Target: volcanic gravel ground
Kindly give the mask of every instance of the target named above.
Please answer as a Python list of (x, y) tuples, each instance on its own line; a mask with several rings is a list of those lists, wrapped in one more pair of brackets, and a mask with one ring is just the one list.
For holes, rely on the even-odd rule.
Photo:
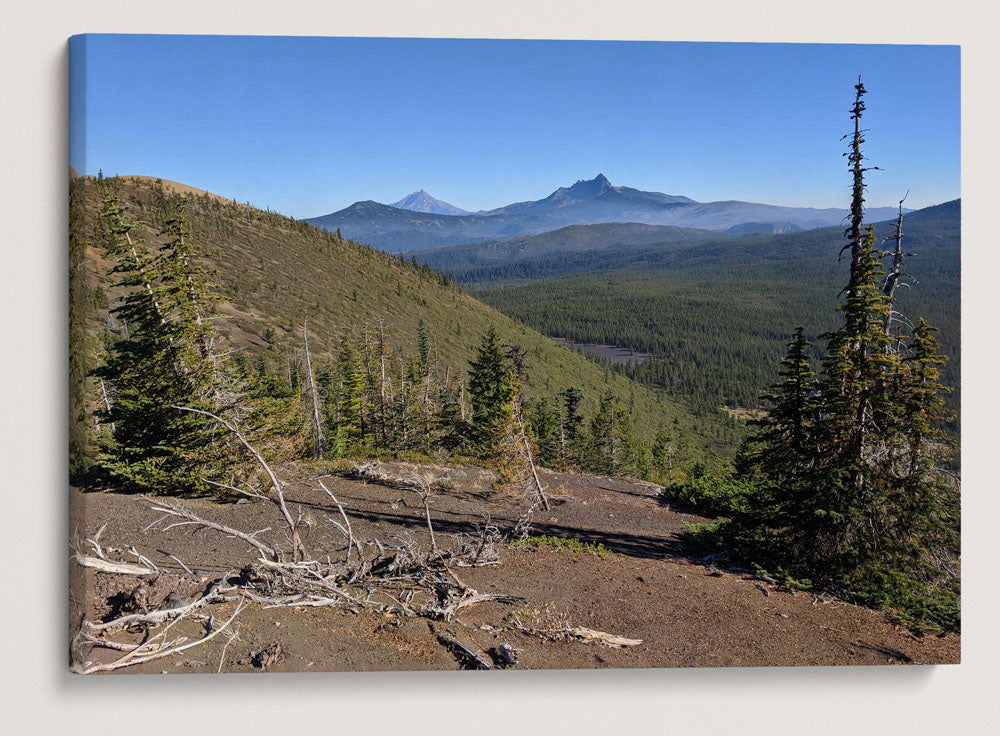
[[(463, 580), (479, 591), (521, 596), (527, 603), (481, 603), (447, 622), (336, 608), (270, 608), (249, 604), (233, 623), (239, 637), (228, 643), (224, 635), (174, 656), (117, 671), (155, 673), (239, 671), (411, 670), (461, 668), (459, 658), (437, 640), (444, 633), (487, 652), (504, 642), (518, 652), (516, 668), (552, 668), (807, 665), (879, 665), (960, 662), (960, 636), (917, 635), (877, 611), (764, 583), (749, 574), (717, 570), (688, 555), (678, 539), (686, 524), (709, 521), (662, 504), (651, 484), (584, 475), (545, 473), (553, 508), (535, 515), (533, 534), (575, 538), (604, 546), (615, 554), (605, 556), (548, 547), (503, 547), (500, 565), (459, 569)], [(133, 545), (167, 573), (149, 587), (150, 606), (161, 605), (170, 594), (192, 596), (204, 589), (206, 581), (237, 571), (257, 555), (239, 540), (182, 526), (166, 531), (142, 530), (160, 516), (140, 497), (102, 491), (86, 492), (73, 488), (71, 492), (70, 533), (88, 537), (106, 523), (101, 542), (118, 547)], [(508, 529), (522, 512), (524, 500), (492, 489), (492, 473), (478, 469), (385, 464), (381, 467), (402, 475), (419, 472), (448, 488), (435, 491), (430, 507), (439, 546), (449, 546), (452, 534), (474, 534), (483, 520)], [(425, 547), (429, 545), (423, 508), (417, 493), (381, 484), (325, 475), (324, 482), (343, 504), (357, 537), (387, 540), (409, 534)], [(304, 539), (307, 549), (341, 549), (343, 539), (322, 520), (325, 514), (339, 519), (339, 512), (318, 486), (316, 469), (296, 464), (280, 469), (290, 507), (300, 507), (315, 522)], [(137, 584), (137, 578), (94, 572), (71, 563), (70, 625), (75, 628), (83, 611), (92, 620), (106, 619)], [(261, 536), (284, 544), (281, 519), (272, 505), (258, 501), (222, 504), (205, 498), (179, 501), (205, 517), (242, 530), (273, 529)], [(542, 627), (570, 624), (644, 641), (639, 646), (618, 649), (577, 641), (548, 641), (513, 627), (514, 619)], [(258, 667), (254, 655), (277, 643), (281, 653), (265, 668)], [(185, 620), (175, 626), (176, 634), (197, 638), (204, 631), (197, 622)], [(227, 620), (236, 603), (211, 605), (216, 623)], [(92, 661), (110, 661), (121, 654), (95, 648), (89, 656)], [(167, 553), (177, 556), (202, 579), (189, 577)]]

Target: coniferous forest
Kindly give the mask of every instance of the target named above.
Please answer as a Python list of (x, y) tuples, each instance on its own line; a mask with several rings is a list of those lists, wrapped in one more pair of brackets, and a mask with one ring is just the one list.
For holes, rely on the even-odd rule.
[[(811, 342), (836, 325), (837, 285), (848, 279), (848, 262), (830, 256), (830, 243), (838, 240), (843, 228), (824, 229), (776, 236), (745, 235), (736, 240), (692, 246), (645, 247), (591, 254), (579, 265), (572, 256), (557, 259), (560, 269), (580, 266), (578, 273), (556, 277), (492, 276), (480, 282), (474, 274), (453, 271), (475, 296), (546, 334), (591, 344), (614, 344), (654, 355), (650, 360), (616, 368), (645, 385), (665, 387), (701, 414), (717, 413), (720, 407), (752, 410), (760, 408), (760, 396), (773, 381), (774, 366), (781, 356), (789, 333), (800, 323)], [(904, 220), (906, 249), (917, 254), (906, 262), (913, 286), (899, 290), (896, 298), (902, 315), (922, 315), (941, 328), (941, 352), (949, 358), (942, 370), (942, 381), (953, 390), (945, 400), (957, 417), (959, 407), (960, 345), (960, 219), (951, 210), (928, 222)], [(892, 236), (896, 223), (877, 223), (875, 229), (877, 245)], [(446, 273), (453, 272), (447, 264), (426, 260)]]

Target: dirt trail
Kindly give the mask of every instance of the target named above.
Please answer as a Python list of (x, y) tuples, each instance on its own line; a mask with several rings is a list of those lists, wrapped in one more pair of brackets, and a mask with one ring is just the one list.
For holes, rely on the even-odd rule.
[[(485, 651), (505, 642), (519, 652), (517, 668), (645, 667), (957, 663), (960, 658), (960, 636), (916, 636), (879, 612), (838, 601), (817, 602), (812, 594), (782, 590), (740, 574), (716, 571), (686, 556), (677, 538), (686, 523), (706, 520), (662, 505), (649, 484), (582, 475), (546, 474), (554, 507), (536, 517), (533, 532), (602, 544), (616, 554), (605, 556), (544, 547), (504, 547), (501, 565), (462, 569), (463, 579), (478, 590), (521, 596), (527, 604), (485, 603), (466, 610), (449, 623), (327, 608), (247, 608), (236, 620), (239, 636), (223, 653), (223, 636), (178, 656), (126, 669), (122, 672), (210, 672), (256, 671), (251, 655), (278, 642), (283, 654), (267, 671), (458, 669), (459, 659), (437, 641), (440, 634), (450, 634)], [(245, 544), (210, 532), (191, 533), (188, 528), (143, 532), (159, 515), (136, 496), (72, 489), (71, 529), (87, 536), (107, 522), (102, 539), (113, 545), (133, 544), (164, 570), (183, 572), (164, 552), (174, 554), (196, 573), (213, 578), (237, 570), (255, 557)], [(431, 506), (438, 543), (446, 546), (453, 534), (473, 534), (486, 517), (500, 527), (511, 525), (521, 511), (517, 500), (491, 490), (489, 474), (475, 469), (437, 469), (450, 490), (437, 492)], [(407, 534), (428, 545), (423, 511), (416, 493), (376, 484), (329, 476), (323, 480), (343, 504), (358, 536), (388, 539)], [(288, 500), (316, 521), (304, 544), (329, 547), (322, 517), (338, 513), (308, 467), (284, 467)], [(107, 615), (115, 595), (126, 593), (136, 580), (87, 571), (76, 577), (71, 593), (71, 621), (76, 622), (83, 607), (93, 620)], [(567, 623), (643, 640), (640, 646), (616, 649), (590, 643), (546, 641), (511, 628), (513, 619)], [(281, 528), (271, 506), (256, 502), (223, 505), (196, 498), (183, 502), (208, 517), (240, 529)], [(233, 604), (213, 606), (216, 620), (225, 620)], [(173, 591), (153, 586), (153, 605)], [(112, 654), (95, 650), (90, 657), (110, 659)], [(182, 595), (199, 588), (193, 579)]]

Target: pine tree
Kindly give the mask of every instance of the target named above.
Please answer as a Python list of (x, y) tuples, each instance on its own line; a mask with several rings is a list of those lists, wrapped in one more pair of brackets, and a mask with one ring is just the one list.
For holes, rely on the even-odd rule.
[(764, 397), (772, 404), (767, 416), (762, 422), (764, 440), (773, 445), (786, 444), (796, 455), (794, 462), (799, 465), (808, 458), (810, 451), (808, 445), (816, 410), (816, 382), (807, 351), (810, 344), (805, 340), (802, 326), (796, 329), (792, 342), (788, 346), (788, 352), (782, 364), (778, 375), (784, 380), (775, 388), (775, 392)]
[[(823, 584), (833, 584), (869, 603), (903, 609), (915, 620), (930, 618), (949, 628), (958, 626), (958, 582), (951, 565), (958, 551), (958, 492), (943, 481), (940, 471), (948, 456), (939, 368), (943, 361), (937, 352), (934, 329), (921, 319), (910, 342), (890, 335), (892, 292), (886, 283), (872, 227), (863, 228), (864, 161), (860, 124), (865, 90), (859, 78), (852, 115), (855, 129), (848, 158), (854, 181), (850, 226), (845, 233), (852, 258), (840, 329), (822, 336), (827, 342), (820, 380), (814, 384), (801, 327), (789, 347), (768, 415), (758, 423), (761, 431), (741, 452), (737, 465), (741, 476), (756, 483), (751, 502), (728, 526), (729, 541), (734, 548), (752, 549), (749, 555), (793, 574), (806, 575)], [(902, 272), (897, 257), (893, 273)]]
[(589, 447), (586, 459), (585, 468), (594, 473), (613, 475), (631, 471), (634, 466), (634, 456), (635, 446), (628, 416), (617, 399), (608, 390), (602, 398), (599, 409), (591, 421)]
[(897, 471), (904, 479), (900, 510), (897, 520), (898, 529), (897, 536), (904, 538), (926, 537), (941, 547), (958, 549), (958, 533), (959, 495), (956, 488), (949, 485), (940, 471), (952, 457), (953, 445), (943, 423), (952, 418), (945, 408), (943, 395), (947, 390), (939, 381), (939, 368), (946, 360), (937, 353), (936, 329), (920, 318), (909, 346), (909, 353), (903, 362), (903, 389), (904, 397), (902, 423), (904, 433)]
[(581, 465), (585, 453), (584, 446), (583, 425), (584, 419), (580, 412), (580, 404), (583, 398), (583, 393), (577, 388), (571, 387), (558, 394), (563, 406), (561, 428), (561, 437), (560, 460), (563, 465)]
[(505, 409), (512, 399), (512, 388), (511, 375), (514, 371), (509, 355), (509, 351), (501, 343), (497, 335), (495, 328), (491, 326), (483, 338), (474, 360), (470, 361), (469, 384), (473, 414), (474, 444), (482, 451), (488, 451), (502, 429)]
[(85, 267), (89, 242), (86, 231), (84, 213), (85, 179), (73, 179), (69, 186), (69, 258), (69, 296), (68, 354), (69, 370), (69, 475), (73, 482), (82, 482), (95, 461), (95, 432), (93, 428), (92, 406), (97, 393), (91, 374), (95, 341), (87, 334), (86, 323), (92, 313), (94, 292), (86, 288)]
[(653, 480), (662, 483), (668, 483), (674, 480), (673, 476), (678, 466), (678, 452), (672, 435), (665, 427), (661, 426), (656, 435), (651, 449), (650, 470)]
[(474, 433), (474, 429), (462, 416), (462, 411), (460, 399), (461, 386), (456, 382), (446, 380), (438, 392), (438, 409), (434, 422), (436, 429), (437, 441), (441, 448), (451, 453), (461, 453), (467, 450), (470, 439)]
[(417, 328), (418, 364), (420, 378), (424, 376), (429, 366), (429, 344), (428, 337), (425, 325), (422, 319), (419, 318)]
[(820, 383), (821, 417), (816, 425), (818, 455), (824, 460), (821, 466), (825, 478), (812, 513), (819, 522), (813, 530), (814, 555), (833, 571), (847, 571), (863, 563), (879, 544), (889, 510), (885, 505), (889, 466), (898, 423), (900, 397), (893, 391), (901, 367), (884, 328), (888, 307), (880, 286), (884, 277), (871, 226), (852, 268), (846, 303), (838, 308), (844, 313), (844, 327), (825, 336), (829, 340)]
[(113, 435), (101, 448), (100, 463), (111, 479), (128, 487), (153, 493), (188, 491), (201, 487), (201, 479), (221, 470), (219, 457), (214, 455), (205, 424), (197, 415), (178, 411), (175, 406), (216, 409), (217, 368), (210, 353), (211, 331), (203, 315), (208, 303), (202, 272), (192, 263), (190, 245), (185, 239), (183, 213), (177, 212), (163, 232), (168, 239), (156, 254), (150, 253), (139, 236), (136, 223), (128, 219), (126, 210), (115, 194), (108, 193), (100, 218), (102, 234), (109, 253), (118, 257), (113, 272), (119, 274), (118, 286), (129, 289), (115, 312), (128, 326), (128, 336), (111, 342), (108, 358), (97, 374), (113, 388), (114, 401), (101, 417), (115, 427)]
[(537, 460), (548, 467), (554, 467), (558, 465), (560, 452), (560, 429), (558, 413), (547, 398), (543, 397), (534, 403), (529, 414), (532, 433), (537, 441)]
[[(733, 523), (743, 537), (755, 538), (758, 547), (779, 545), (781, 554), (791, 559), (804, 559), (815, 540), (816, 527), (826, 516), (817, 513), (815, 502), (822, 497), (813, 490), (817, 482), (823, 484), (816, 467), (815, 426), (818, 415), (818, 389), (808, 355), (809, 344), (805, 339), (803, 329), (798, 327), (778, 371), (782, 381), (763, 397), (770, 404), (767, 414), (753, 422), (757, 431), (745, 438), (736, 457), (737, 480), (754, 482), (751, 499), (735, 516)], [(770, 531), (759, 536), (760, 529)]]
[(338, 361), (339, 388), (337, 392), (337, 420), (333, 450), (334, 456), (343, 457), (355, 451), (363, 440), (364, 432), (362, 401), (363, 379), (358, 362), (357, 354), (349, 338), (345, 334), (341, 340), (341, 346)]

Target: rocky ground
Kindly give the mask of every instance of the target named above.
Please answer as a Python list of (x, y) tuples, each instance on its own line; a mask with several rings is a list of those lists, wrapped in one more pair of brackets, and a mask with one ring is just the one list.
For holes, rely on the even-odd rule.
[[(746, 573), (720, 570), (687, 555), (678, 538), (685, 524), (707, 520), (663, 504), (650, 484), (593, 476), (546, 473), (553, 508), (535, 515), (532, 534), (572, 538), (608, 549), (611, 555), (544, 546), (501, 547), (500, 564), (461, 569), (462, 580), (482, 593), (502, 593), (524, 599), (516, 603), (485, 602), (462, 610), (449, 621), (339, 608), (246, 606), (231, 624), (232, 639), (225, 634), (173, 656), (122, 669), (120, 673), (459, 669), (464, 660), (440, 638), (449, 635), (495, 662), (501, 644), (516, 652), (516, 668), (555, 668), (807, 665), (876, 665), (960, 662), (960, 636), (917, 635), (879, 612), (824, 596), (785, 589)], [(160, 516), (139, 496), (71, 489), (71, 536), (88, 537), (104, 524), (101, 543), (120, 548), (132, 545), (166, 573), (145, 585), (150, 608), (161, 608), (191, 599), (215, 579), (235, 572), (258, 556), (245, 542), (187, 526), (144, 530)], [(525, 501), (493, 489), (490, 473), (478, 469), (395, 465), (386, 470), (403, 475), (419, 471), (440, 486), (429, 505), (439, 546), (446, 547), (459, 535), (473, 535), (486, 518), (500, 528), (509, 528), (522, 512)], [(357, 537), (389, 541), (409, 536), (425, 547), (429, 543), (423, 506), (417, 493), (390, 485), (334, 476), (323, 480), (342, 503)], [(289, 505), (312, 519), (303, 543), (311, 550), (343, 550), (342, 538), (322, 518), (340, 514), (317, 482), (318, 470), (298, 465), (281, 469)], [(70, 627), (75, 631), (83, 614), (97, 622), (117, 613), (137, 584), (135, 577), (100, 572), (71, 563)], [(281, 521), (273, 505), (260, 501), (221, 504), (204, 498), (181, 501), (202, 516), (245, 531), (272, 528), (261, 537), (281, 542)], [(575, 639), (552, 640), (518, 629), (518, 623), (532, 630), (583, 627), (643, 641), (621, 649)], [(179, 622), (171, 634), (197, 640), (205, 625), (194, 617)], [(227, 620), (237, 605), (233, 601), (207, 607), (216, 625)], [(93, 662), (109, 662), (122, 654), (95, 648), (87, 656)], [(189, 576), (170, 554), (191, 569)]]

